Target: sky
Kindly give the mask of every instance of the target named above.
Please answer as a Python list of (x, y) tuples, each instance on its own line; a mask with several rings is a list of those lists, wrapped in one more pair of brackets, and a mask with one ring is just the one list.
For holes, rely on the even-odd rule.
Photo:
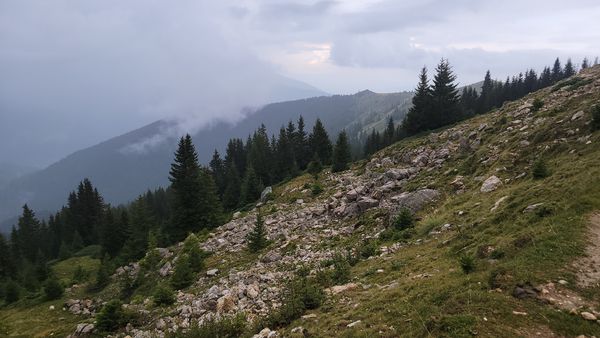
[(241, 108), (259, 106), (277, 98), (272, 94), (277, 87), (289, 85), (286, 78), (298, 80), (331, 94), (348, 94), (368, 89), (378, 92), (392, 92), (414, 89), (420, 67), (432, 69), (441, 58), (448, 58), (463, 85), (480, 81), (488, 68), (494, 77), (502, 79), (531, 67), (538, 69), (553, 62), (557, 56), (564, 60), (571, 56), (576, 65), (586, 56), (592, 59), (600, 53), (600, 4), (597, 0), (543, 1), (345, 0), (332, 1), (288, 0), (180, 0), (176, 1), (156, 0), (0, 0), (0, 162), (43, 167), (73, 152), (160, 119), (169, 118), (180, 122), (177, 132), (198, 130), (219, 118), (234, 122), (242, 117)]

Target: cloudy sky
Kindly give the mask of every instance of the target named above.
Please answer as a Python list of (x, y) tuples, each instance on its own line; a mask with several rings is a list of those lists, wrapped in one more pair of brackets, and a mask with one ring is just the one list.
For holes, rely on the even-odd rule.
[(596, 0), (545, 1), (344, 0), (332, 1), (288, 0), (180, 0), (176, 1), (142, 0), (0, 0), (0, 162), (44, 166), (72, 152), (161, 118), (176, 118), (184, 121), (183, 126), (197, 129), (215, 118), (238, 119), (240, 107), (261, 105), (272, 98), (273, 88), (287, 82), (282, 76), (302, 81), (329, 93), (353, 93), (367, 88), (379, 92), (409, 90), (414, 87), (418, 69), (425, 65), (432, 69), (441, 57), (449, 58), (463, 84), (479, 81), (488, 68), (494, 77), (503, 78), (529, 67), (540, 68), (559, 56), (564, 59), (571, 56), (576, 64), (585, 56), (592, 58), (600, 53), (600, 2)]

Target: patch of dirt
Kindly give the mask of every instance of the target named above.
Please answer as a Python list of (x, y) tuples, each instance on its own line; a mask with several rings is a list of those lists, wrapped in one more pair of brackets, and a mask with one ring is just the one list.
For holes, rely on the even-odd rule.
[(519, 329), (516, 333), (518, 337), (531, 338), (548, 338), (552, 337), (557, 338), (564, 338), (564, 336), (556, 334), (546, 326), (541, 326), (533, 328)]
[(581, 310), (594, 309), (594, 305), (583, 298), (576, 293), (566, 288), (560, 288), (554, 283), (551, 282), (537, 287), (542, 291), (538, 294), (537, 298), (560, 309), (568, 311), (569, 313), (578, 314)]
[(600, 212), (597, 212), (592, 214), (589, 220), (588, 245), (586, 249), (586, 255), (573, 263), (573, 265), (577, 273), (577, 282), (580, 287), (600, 287)]

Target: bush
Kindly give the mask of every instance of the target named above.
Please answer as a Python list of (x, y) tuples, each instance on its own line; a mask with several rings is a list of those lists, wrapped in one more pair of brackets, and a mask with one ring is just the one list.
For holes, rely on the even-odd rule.
[(322, 193), (323, 191), (323, 189), (321, 185), (316, 183), (312, 185), (311, 192), (313, 196), (316, 196)]
[(20, 289), (18, 285), (13, 280), (9, 280), (6, 284), (5, 286), (4, 295), (5, 302), (8, 304), (13, 303), (19, 300), (20, 298)]
[(185, 332), (179, 331), (166, 337), (175, 338), (235, 338), (243, 336), (246, 332), (248, 330), (246, 317), (242, 314), (231, 317), (225, 317), (218, 319), (211, 318), (204, 321), (202, 325), (197, 325), (193, 327)]
[(475, 270), (475, 260), (473, 256), (467, 255), (463, 255), (459, 260), (460, 265), (462, 269), (465, 274), (469, 274)]
[(167, 306), (173, 304), (176, 300), (174, 291), (170, 287), (166, 285), (161, 284), (154, 290), (153, 297), (153, 301), (156, 306)]
[(532, 175), (534, 179), (542, 179), (547, 177), (551, 174), (550, 173), (545, 162), (541, 158), (534, 163), (534, 164), (532, 168)]
[(532, 107), (531, 111), (535, 112), (539, 111), (544, 105), (544, 103), (541, 99), (537, 98), (533, 100)]
[(393, 224), (396, 229), (398, 230), (402, 230), (406, 229), (411, 228), (414, 226), (414, 220), (415, 222), (412, 212), (407, 208), (403, 208), (400, 212), (396, 217)]
[(43, 290), (44, 292), (45, 298), (48, 300), (53, 300), (61, 298), (64, 293), (64, 288), (57, 278), (53, 277), (51, 277), (45, 282)]
[(207, 255), (200, 247), (200, 242), (197, 236), (191, 233), (184, 242), (183, 252), (189, 256), (190, 264), (191, 267), (194, 272), (200, 272), (204, 267), (204, 260)]
[(126, 325), (130, 318), (130, 316), (123, 310), (121, 301), (114, 299), (105, 304), (96, 317), (96, 327), (99, 331), (104, 333), (113, 332), (122, 327)]
[(597, 104), (592, 110), (592, 118), (591, 125), (592, 131), (600, 130), (600, 104)]
[(318, 178), (319, 173), (321, 172), (323, 168), (322, 164), (319, 159), (318, 155), (315, 152), (315, 154), (312, 161), (308, 164), (307, 168), (307, 172), (311, 174), (315, 179)]
[(247, 235), (248, 249), (252, 252), (258, 252), (268, 246), (269, 243), (266, 236), (266, 231), (260, 210), (258, 210), (256, 222), (254, 227), (252, 231)]
[(336, 284), (344, 284), (350, 280), (350, 269), (351, 267), (347, 259), (340, 254), (336, 254), (333, 259), (333, 264), (332, 281)]
[(360, 258), (365, 259), (369, 258), (369, 257), (377, 255), (379, 249), (375, 241), (371, 240), (364, 242), (359, 248), (358, 253), (360, 257)]
[(72, 281), (74, 283), (80, 283), (85, 282), (88, 278), (89, 275), (87, 271), (85, 271), (81, 265), (78, 265), (76, 269), (73, 274)]
[(175, 269), (172, 277), (171, 278), (171, 285), (177, 290), (185, 288), (192, 284), (193, 280), (195, 276), (192, 269), (190, 262), (189, 256), (186, 254), (181, 254), (178, 258), (175, 265)]
[(306, 310), (315, 309), (321, 305), (325, 298), (323, 291), (313, 279), (305, 278), (297, 278), (289, 283), (284, 293), (284, 298), (283, 303), (279, 310), (273, 313), (258, 326), (274, 328), (284, 326), (289, 324), (294, 320), (303, 315)]

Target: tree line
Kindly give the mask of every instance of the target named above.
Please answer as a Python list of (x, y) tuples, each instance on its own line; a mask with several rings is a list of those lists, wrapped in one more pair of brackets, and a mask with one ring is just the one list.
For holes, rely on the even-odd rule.
[[(383, 133), (375, 130), (365, 139), (363, 152), (367, 156), (403, 138), (417, 134), (424, 131), (436, 129), (471, 117), (478, 114), (482, 114), (499, 107), (505, 102), (519, 99), (534, 91), (551, 86), (564, 79), (576, 75), (577, 69), (569, 58), (563, 67), (560, 61), (557, 57), (552, 66), (546, 66), (538, 76), (536, 70), (530, 69), (511, 77), (507, 77), (505, 81), (493, 80), (489, 71), (486, 72), (481, 89), (479, 90), (471, 86), (464, 87), (461, 93), (457, 87), (456, 77), (448, 61), (444, 59), (437, 65), (432, 83), (429, 80), (427, 68), (423, 67), (419, 75), (419, 80), (412, 101), (412, 105), (401, 124), (396, 127), (391, 117)], [(590, 63), (586, 57), (581, 64), (581, 69), (589, 68)], [(597, 57), (592, 65), (598, 65)]]
[(324, 165), (331, 165), (333, 172), (347, 169), (351, 159), (346, 131), (340, 132), (334, 145), (322, 123), (318, 118), (310, 133), (305, 132), (304, 118), (300, 117), (296, 124), (290, 121), (287, 126), (281, 128), (278, 136), (268, 137), (265, 125), (260, 126), (244, 143), (241, 139), (231, 139), (227, 145), (225, 159), (216, 151), (208, 166), (201, 165), (190, 135), (183, 136), (179, 141), (169, 173), (170, 187), (145, 192), (129, 204), (114, 207), (106, 203), (96, 187), (86, 177), (69, 196), (65, 206), (46, 220), (39, 220), (29, 205), (24, 205), (22, 212), (8, 239), (0, 233), (0, 297), (10, 301), (16, 300), (14, 296), (24, 292), (36, 293), (50, 279), (55, 280), (48, 266), (53, 262), (77, 255), (93, 255), (103, 260), (97, 279), (100, 284), (107, 283), (107, 277), (116, 267), (142, 258), (152, 248), (171, 245), (186, 238), (189, 233), (207, 231), (224, 223), (231, 212), (254, 202), (259, 198), (264, 187), (292, 178), (307, 170), (313, 172)]

